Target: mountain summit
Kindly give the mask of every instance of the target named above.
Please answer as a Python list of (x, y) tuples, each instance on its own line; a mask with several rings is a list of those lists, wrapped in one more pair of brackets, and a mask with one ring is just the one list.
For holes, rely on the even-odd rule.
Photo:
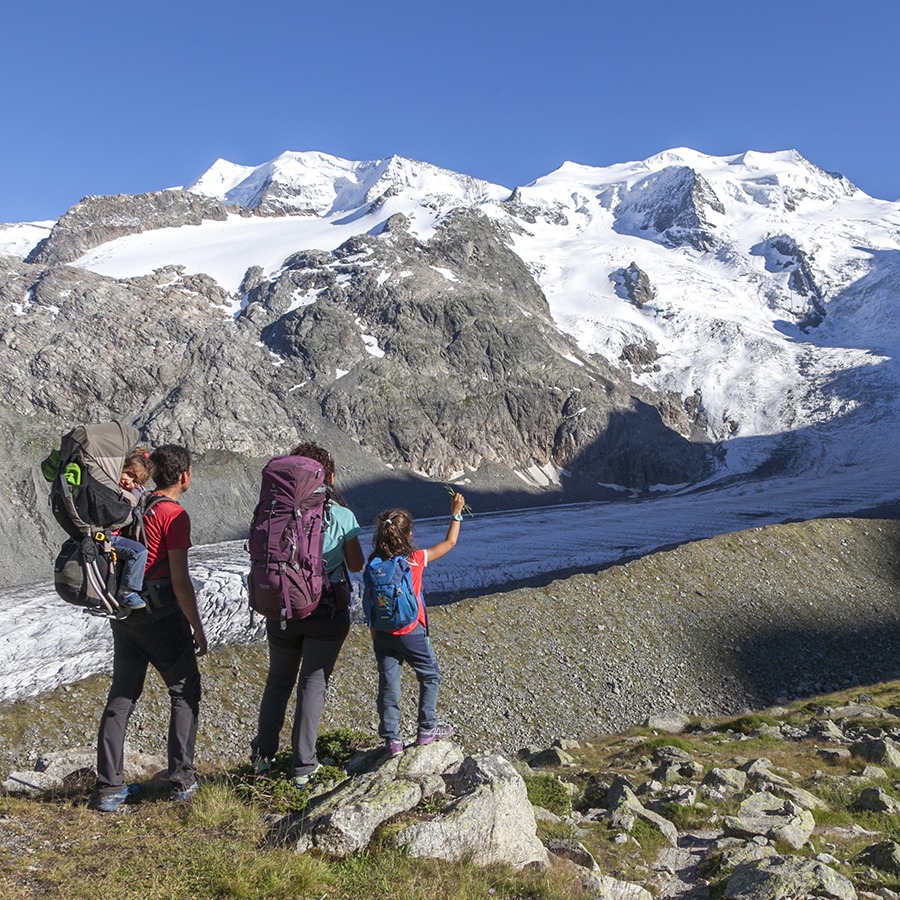
[[(65, 423), (118, 416), (138, 424), (148, 439), (182, 440), (199, 452), (235, 454), (235, 471), (252, 482), (250, 460), (283, 451), (299, 436), (317, 437), (346, 456), (358, 485), (467, 479), (501, 504), (533, 503), (541, 489), (561, 498), (625, 497), (743, 478), (800, 477), (836, 481), (859, 466), (884, 483), (884, 499), (896, 497), (897, 287), (900, 282), (900, 204), (871, 199), (838, 174), (823, 172), (794, 151), (716, 157), (683, 148), (600, 169), (572, 163), (515, 190), (400, 157), (355, 162), (315, 152), (289, 152), (257, 167), (219, 161), (185, 189), (84, 199), (51, 226), (0, 229), (0, 340), (0, 432), (11, 446), (22, 428), (44, 442)], [(32, 476), (25, 460), (0, 489), (18, 495)]]

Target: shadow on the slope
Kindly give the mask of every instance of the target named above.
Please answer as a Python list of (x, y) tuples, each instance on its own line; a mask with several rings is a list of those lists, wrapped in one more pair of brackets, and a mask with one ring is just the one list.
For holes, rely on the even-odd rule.
[(900, 623), (894, 617), (883, 625), (872, 624), (854, 628), (852, 622), (852, 612), (848, 611), (847, 627), (828, 630), (780, 629), (759, 632), (734, 647), (735, 667), (744, 678), (748, 688), (767, 705), (779, 704), (846, 689), (900, 679)]
[[(854, 249), (871, 255), (871, 261), (867, 271), (843, 290), (831, 296), (827, 296), (820, 302), (826, 317), (817, 325), (811, 325), (806, 315), (796, 321), (781, 320), (775, 323), (776, 330), (795, 342), (812, 344), (816, 346), (866, 350), (890, 356), (894, 352), (898, 325), (897, 305), (893, 300), (897, 292), (896, 284), (900, 279), (900, 251), (856, 246)], [(879, 304), (879, 293), (883, 298)]]

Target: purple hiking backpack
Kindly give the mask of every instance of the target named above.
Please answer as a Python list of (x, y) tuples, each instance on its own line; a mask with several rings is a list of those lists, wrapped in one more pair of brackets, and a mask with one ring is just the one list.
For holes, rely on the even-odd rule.
[(270, 460), (263, 469), (259, 502), (253, 516), (248, 547), (251, 559), (248, 586), (250, 608), (270, 619), (279, 620), (284, 629), (288, 620), (307, 618), (317, 609), (327, 581), (322, 553), (325, 511), (328, 494), (323, 466), (314, 460), (299, 456), (280, 456)]

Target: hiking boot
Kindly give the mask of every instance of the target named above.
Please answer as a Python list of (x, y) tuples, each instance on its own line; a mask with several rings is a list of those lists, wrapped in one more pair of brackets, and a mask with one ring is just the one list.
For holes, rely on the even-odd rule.
[(96, 799), (92, 805), (94, 809), (103, 812), (113, 812), (124, 804), (133, 804), (140, 801), (143, 791), (141, 785), (137, 784), (131, 784), (124, 787), (119, 791), (115, 793), (98, 795)]
[(309, 783), (312, 776), (322, 768), (321, 764), (317, 764), (314, 769), (307, 773), (302, 775), (294, 776), (292, 780), (292, 783), (295, 788), (305, 788)]
[(416, 743), (418, 745), (425, 745), (430, 744), (437, 740), (448, 738), (454, 734), (454, 728), (450, 725), (438, 725), (430, 729), (419, 728)]
[(393, 758), (403, 753), (404, 751), (404, 745), (401, 740), (391, 739), (386, 739), (385, 744), (385, 749), (389, 757)]
[(189, 786), (174, 785), (169, 794), (169, 799), (174, 802), (186, 802), (193, 798), (199, 789), (199, 782), (195, 779)]
[(131, 591), (127, 591), (116, 596), (119, 603), (130, 610), (146, 608), (146, 602), (137, 592)]
[(255, 775), (260, 776), (268, 775), (272, 769), (272, 761), (270, 758), (262, 757), (257, 757), (253, 762), (253, 771)]

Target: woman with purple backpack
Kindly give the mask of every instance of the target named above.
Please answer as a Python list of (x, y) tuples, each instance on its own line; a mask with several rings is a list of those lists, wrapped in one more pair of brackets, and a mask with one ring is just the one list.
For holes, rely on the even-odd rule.
[[(320, 768), (316, 753), (316, 743), (328, 682), (341, 648), (350, 630), (349, 602), (321, 602), (314, 612), (306, 618), (291, 618), (284, 622), (267, 618), (266, 629), (269, 651), (269, 669), (259, 712), (257, 733), (251, 743), (254, 771), (261, 775), (270, 772), (291, 695), (297, 685), (296, 707), (292, 731), (293, 781), (298, 788), (306, 785), (314, 772)], [(314, 443), (302, 443), (291, 450), (290, 455), (314, 460), (322, 465), (331, 500), (326, 502), (322, 553), (327, 577), (335, 596), (349, 597), (345, 568), (351, 571), (362, 571), (365, 561), (358, 537), (360, 524), (334, 487), (335, 464), (329, 453)], [(333, 591), (336, 585), (342, 585), (344, 590)]]

